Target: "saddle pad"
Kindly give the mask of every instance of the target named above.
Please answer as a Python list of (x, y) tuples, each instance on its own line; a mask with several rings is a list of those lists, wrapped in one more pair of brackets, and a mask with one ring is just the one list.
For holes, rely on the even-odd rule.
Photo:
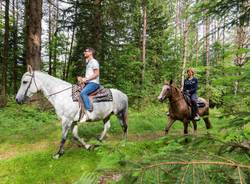
[(82, 88), (81, 87), (81, 86), (75, 84), (73, 85), (72, 86), (72, 100), (76, 102), (79, 101), (80, 93)]
[[(101, 87), (95, 92), (94, 92), (95, 94), (93, 98), (93, 102), (97, 102), (112, 101), (113, 99), (112, 94), (110, 89), (106, 89), (106, 88)], [(76, 102), (78, 102), (80, 98), (80, 93), (82, 89), (82, 87), (78, 85), (74, 85), (76, 84), (72, 85), (72, 100)]]
[(99, 102), (112, 101), (113, 99), (112, 95), (111, 90), (106, 88), (102, 88), (102, 90), (101, 88), (95, 96), (94, 95), (93, 102)]

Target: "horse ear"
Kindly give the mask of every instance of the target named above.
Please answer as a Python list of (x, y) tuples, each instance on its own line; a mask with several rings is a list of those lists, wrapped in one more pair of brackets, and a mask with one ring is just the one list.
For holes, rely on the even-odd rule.
[(173, 80), (171, 78), (170, 83), (171, 86), (173, 84)]
[(31, 65), (27, 65), (27, 70), (29, 73), (33, 73), (33, 70)]

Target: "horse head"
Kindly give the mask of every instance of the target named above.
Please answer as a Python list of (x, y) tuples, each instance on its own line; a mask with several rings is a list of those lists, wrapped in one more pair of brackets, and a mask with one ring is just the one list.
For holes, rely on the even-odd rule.
[(171, 90), (173, 81), (171, 79), (169, 83), (168, 82), (164, 82), (164, 84), (161, 91), (159, 97), (158, 95), (158, 99), (161, 103), (162, 102), (167, 98), (169, 98), (172, 94)]
[(21, 84), (16, 96), (16, 102), (20, 104), (24, 103), (26, 100), (26, 99), (31, 97), (31, 96), (39, 91), (39, 84), (38, 86), (35, 80), (35, 73), (30, 65), (28, 65), (27, 71), (22, 77)]

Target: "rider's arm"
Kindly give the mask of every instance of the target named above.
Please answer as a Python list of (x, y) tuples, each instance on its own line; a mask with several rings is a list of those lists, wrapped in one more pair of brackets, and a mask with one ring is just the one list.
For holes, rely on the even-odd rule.
[(99, 76), (100, 72), (99, 69), (94, 69), (94, 74), (91, 76), (87, 78), (85, 78), (87, 83), (89, 81), (95, 79)]

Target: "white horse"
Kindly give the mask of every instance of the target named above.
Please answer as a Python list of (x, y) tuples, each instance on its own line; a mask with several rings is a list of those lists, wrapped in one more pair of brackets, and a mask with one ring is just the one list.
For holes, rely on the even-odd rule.
[[(80, 110), (78, 102), (73, 102), (72, 97), (72, 84), (69, 83), (39, 71), (33, 71), (31, 67), (28, 67), (28, 71), (23, 76), (21, 81), (21, 85), (16, 96), (16, 102), (20, 104), (24, 102), (26, 98), (31, 96), (41, 90), (44, 95), (51, 103), (55, 109), (57, 116), (61, 119), (62, 131), (62, 137), (60, 147), (58, 152), (54, 156), (54, 158), (59, 158), (64, 152), (64, 144), (66, 140), (68, 132), (72, 126), (72, 130), (74, 138), (80, 142), (82, 146), (88, 149), (92, 146), (86, 143), (83, 138), (79, 137), (78, 132), (78, 123), (80, 112)], [(127, 123), (128, 107), (128, 99), (126, 95), (120, 91), (116, 89), (110, 89), (113, 97), (113, 101), (93, 103), (93, 111), (89, 115), (89, 121), (94, 121), (103, 120), (104, 125), (104, 129), (101, 134), (99, 140), (101, 141), (104, 137), (110, 127), (110, 117), (113, 113), (117, 116), (123, 129), (124, 136), (126, 140), (127, 135), (128, 121)]]

